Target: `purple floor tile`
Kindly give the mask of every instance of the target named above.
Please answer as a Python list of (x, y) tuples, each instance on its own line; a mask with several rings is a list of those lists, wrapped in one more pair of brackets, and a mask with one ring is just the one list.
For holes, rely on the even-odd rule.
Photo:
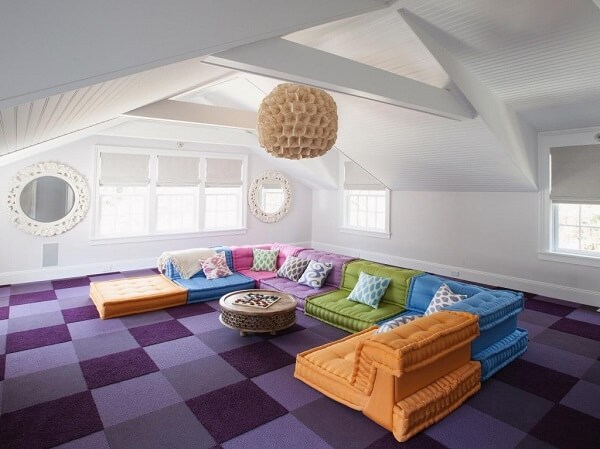
[(328, 398), (321, 398), (291, 412), (295, 417), (334, 448), (362, 448), (370, 445), (384, 436), (388, 431), (372, 421), (360, 412), (333, 401)]
[(217, 353), (228, 351), (234, 349), (251, 344), (263, 341), (263, 339), (256, 335), (252, 335), (240, 336), (239, 333), (227, 328), (221, 327), (221, 328), (198, 334), (197, 337), (210, 348)]
[(0, 335), (6, 335), (8, 331), (8, 324), (9, 320), (0, 320)]
[(320, 325), (316, 326), (310, 328), (311, 331), (328, 339), (331, 341), (340, 339), (350, 335), (350, 333), (329, 325), (321, 323)]
[(55, 291), (56, 295), (59, 300), (64, 299), (77, 297), (81, 297), (89, 299), (89, 286), (79, 286), (81, 287), (76, 287), (61, 289)]
[(246, 380), (200, 396), (187, 401), (187, 405), (206, 429), (217, 442), (221, 443), (244, 433), (286, 414), (286, 410), (251, 381)]
[[(0, 356), (0, 381), (2, 381), (4, 380), (5, 370), (6, 360), (6, 356), (7, 355), (3, 354), (1, 355)], [(1, 405), (1, 401), (0, 403)]]
[(0, 433), (2, 437), (3, 447), (15, 449), (49, 448), (102, 430), (102, 424), (90, 392), (83, 392), (3, 415), (0, 421)]
[(29, 293), (11, 294), (9, 301), (11, 306), (18, 305), (33, 303), (37, 302), (48, 301), (57, 299), (56, 295), (54, 290), (47, 290), (45, 291), (41, 291)]
[(121, 331), (113, 332), (82, 339), (73, 340), (73, 344), (78, 357), (80, 361), (96, 358), (115, 353), (121, 352), (139, 347), (139, 344), (126, 329)]
[(246, 449), (252, 447), (259, 447), (262, 449), (332, 449), (332, 447), (321, 438), (301, 423), (298, 419), (291, 415), (287, 414), (226, 442), (221, 445), (225, 449)]
[(211, 331), (217, 329), (222, 329), (224, 326), (219, 322), (218, 317), (219, 313), (213, 312), (215, 313), (207, 313), (183, 318), (179, 319), (180, 324), (181, 323), (193, 333), (198, 334), (205, 332)]
[(401, 444), (396, 440), (391, 432), (367, 447), (364, 449), (447, 449), (447, 447), (423, 433), (418, 434), (407, 441)]
[(244, 375), (249, 378), (261, 375), (268, 372), (295, 363), (295, 358), (269, 342), (263, 341), (232, 350), (224, 352), (220, 354), (222, 358)]
[(118, 272), (115, 272), (111, 273), (106, 273), (98, 275), (90, 275), (89, 278), (91, 282), (99, 282), (117, 279), (121, 279), (125, 277), (122, 273)]
[(522, 359), (544, 367), (577, 377), (581, 377), (594, 363), (593, 359), (576, 354), (533, 341), (529, 341), (527, 351), (521, 357)]
[(246, 380), (243, 376), (220, 357), (216, 355), (212, 355), (207, 357), (162, 370), (161, 372), (169, 381), (182, 399), (187, 400), (241, 381)]
[(576, 307), (572, 307), (564, 305), (547, 302), (532, 298), (525, 300), (525, 309), (533, 310), (561, 317), (563, 317), (569, 314), (574, 311)]
[(4, 321), (0, 321), (8, 324), (8, 333), (12, 333), (25, 331), (64, 324), (64, 319), (60, 311), (56, 311), (52, 312), (48, 312), (40, 314), (30, 315), (14, 318)]
[(270, 340), (271, 343), (284, 350), (294, 357), (299, 353), (312, 348), (320, 346), (329, 342), (329, 339), (315, 333), (308, 329), (303, 330), (290, 334), (279, 336)]
[(533, 341), (544, 344), (576, 354), (595, 359), (600, 358), (600, 342), (575, 335), (550, 329), (546, 329), (532, 339)]
[(109, 427), (120, 423), (172, 405), (181, 401), (176, 392), (166, 379), (160, 372), (156, 372), (99, 388), (91, 391), (105, 427)]
[(41, 302), (20, 305), (14, 306), (10, 306), (10, 318), (17, 318), (34, 315), (59, 311), (60, 307), (58, 301), (45, 301)]
[(126, 330), (125, 325), (118, 319), (111, 319), (103, 320), (99, 318), (71, 323), (67, 325), (73, 339), (78, 339), (92, 337), (98, 335), (124, 330)]
[(79, 364), (75, 363), (29, 374), (27, 375), (6, 379), (4, 382), (4, 386), (2, 406), (2, 413), (10, 412), (78, 393), (87, 390), (87, 386), (80, 368)]
[(52, 281), (52, 285), (54, 290), (86, 286), (89, 286), (91, 280), (86, 276), (84, 277), (80, 277), (64, 279)]
[(89, 389), (93, 389), (147, 374), (158, 371), (158, 367), (146, 353), (142, 348), (138, 348), (80, 362), (81, 368)]
[[(525, 433), (505, 423), (468, 406), (464, 405), (425, 431), (426, 434), (451, 449), (477, 449), (494, 447), (494, 449), (512, 449), (525, 437)], [(493, 441), (493, 446), (489, 445)]]
[(589, 323), (566, 318), (562, 318), (551, 326), (549, 328), (559, 331), (568, 333), (597, 341), (600, 341), (600, 326)]
[(17, 352), (45, 346), (53, 345), (59, 343), (63, 343), (71, 340), (69, 330), (65, 324), (12, 333), (7, 335), (6, 349), (7, 353)]
[(583, 379), (596, 384), (600, 386), (600, 362), (596, 361), (588, 371), (584, 374)]
[(549, 443), (561, 449), (588, 449), (597, 447), (600, 437), (600, 427), (597, 420), (591, 416), (561, 405), (557, 405), (532, 429), (531, 434), (541, 440)]
[(151, 324), (130, 329), (130, 332), (141, 346), (148, 346), (193, 335), (187, 328), (175, 320), (168, 321)]
[(600, 386), (581, 379), (569, 392), (562, 400), (561, 404), (592, 416), (600, 421)]
[(551, 445), (536, 438), (528, 434), (514, 449), (556, 449), (556, 447)]
[(526, 322), (518, 321), (518, 327), (525, 329), (528, 331), (528, 336), (529, 340), (530, 340), (538, 335), (547, 329), (545, 326), (537, 325), (532, 323)]
[(0, 320), (7, 320), (9, 317), (9, 307), (7, 306), (3, 307), (0, 307)]
[(11, 293), (11, 286), (9, 285), (3, 285), (5, 286), (0, 286), (0, 298), (2, 298), (9, 297)]
[(11, 286), (11, 295), (22, 294), (26, 294), (46, 291), (53, 290), (52, 283), (51, 281), (42, 281), (38, 282), (20, 284), (16, 284)]
[[(548, 400), (535, 395), (492, 378), (484, 383), (481, 390), (467, 401), (467, 405), (496, 418), (512, 426), (527, 432), (554, 406), (554, 402)], [(518, 409), (518, 413), (514, 412)]]
[(523, 309), (521, 313), (519, 313), (518, 317), (519, 321), (529, 323), (535, 324), (541, 326), (547, 327), (553, 324), (557, 321), (561, 319), (561, 317), (538, 311), (534, 310), (527, 309)]
[(288, 366), (275, 370), (254, 378), (251, 380), (255, 383), (287, 409), (291, 411), (323, 397), (322, 394), (293, 377), (295, 365), (288, 365)]
[(153, 324), (172, 320), (173, 318), (166, 311), (162, 310), (158, 310), (156, 311), (148, 312), (131, 315), (120, 318), (120, 321), (128, 328), (133, 328)]
[(214, 309), (205, 303), (197, 303), (193, 304), (187, 304), (166, 309), (166, 312), (174, 318), (178, 319), (193, 316), (214, 312)]
[(5, 354), (6, 350), (6, 335), (0, 335), (0, 354)]
[(216, 443), (210, 435), (198, 421), (194, 415), (185, 404), (179, 403), (108, 428), (105, 432), (110, 444), (111, 449), (131, 449), (135, 448), (152, 449), (164, 449), (168, 448), (187, 449), (208, 449)]
[(558, 403), (564, 396), (577, 382), (577, 378), (521, 359), (517, 359), (506, 367), (495, 374), (494, 378), (536, 395)]
[(20, 376), (31, 373), (41, 371), (60, 366), (77, 363), (78, 361), (72, 342), (63, 343), (7, 354), (6, 359), (5, 378)]
[(104, 432), (100, 431), (79, 439), (74, 440), (56, 447), (53, 449), (111, 449), (107, 440)]
[(8, 297), (0, 297), (0, 307), (5, 307), (9, 306), (10, 300), (11, 299), (7, 296)]
[(97, 308), (93, 305), (88, 305), (81, 307), (73, 308), (62, 310), (62, 314), (66, 323), (71, 323), (93, 319), (99, 318), (99, 314)]
[(600, 326), (600, 313), (595, 308), (591, 310), (583, 309), (582, 308), (576, 310), (569, 314), (566, 318), (596, 325), (596, 326)]
[(299, 311), (296, 314), (296, 319), (298, 324), (305, 328), (308, 328), (320, 325), (322, 322), (303, 313)]
[(205, 345), (196, 337), (192, 335), (188, 337), (173, 340), (158, 344), (145, 347), (145, 350), (159, 367), (163, 369), (189, 362), (198, 359), (214, 355), (213, 351)]
[(60, 298), (57, 300), (62, 310), (73, 308), (88, 306), (93, 304), (92, 300), (87, 296), (83, 296), (75, 296)]

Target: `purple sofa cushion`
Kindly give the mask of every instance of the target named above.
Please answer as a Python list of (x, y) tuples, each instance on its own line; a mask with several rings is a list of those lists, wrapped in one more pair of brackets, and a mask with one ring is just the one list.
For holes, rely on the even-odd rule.
[(302, 310), (304, 309), (304, 302), (307, 297), (324, 294), (337, 289), (332, 286), (324, 286), (318, 289), (312, 288), (305, 285), (299, 284), (286, 278), (276, 277), (275, 278), (261, 279), (259, 283), (260, 288), (270, 290), (279, 291), (290, 294), (296, 298), (298, 302), (298, 308)]
[(331, 263), (333, 267), (326, 280), (324, 286), (328, 286), (336, 288), (340, 288), (342, 277), (342, 270), (344, 264), (355, 259), (354, 257), (345, 256), (313, 249), (308, 249), (299, 252), (297, 256), (300, 258), (313, 260), (320, 262)]

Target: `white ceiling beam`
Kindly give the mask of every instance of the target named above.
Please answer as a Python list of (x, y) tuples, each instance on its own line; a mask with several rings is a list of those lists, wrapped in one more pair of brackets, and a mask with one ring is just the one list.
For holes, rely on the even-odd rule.
[(0, 74), (0, 109), (176, 62), (209, 54), (258, 40), (283, 35), (306, 28), (384, 8), (390, 3), (386, 0), (263, 0), (259, 1), (239, 0), (202, 1), (190, 0), (102, 0), (28, 0), (24, 1), (3, 1), (0, 16), (0, 53), (3, 62)]
[(252, 111), (247, 111), (223, 107), (171, 100), (163, 100), (139, 108), (128, 112), (122, 115), (129, 117), (141, 118), (175, 122), (197, 124), (255, 130), (257, 126), (257, 113)]
[(479, 114), (483, 120), (509, 154), (514, 163), (523, 173), (532, 186), (537, 186), (537, 131), (520, 117), (483, 83), (460, 61), (456, 58), (444, 44), (451, 37), (442, 31), (406, 9), (400, 9), (398, 12), (416, 35), (442, 67)]
[(357, 62), (280, 38), (274, 38), (237, 47), (209, 56), (205, 62), (215, 65), (257, 74), (311, 85), (333, 91), (457, 120), (472, 119), (476, 115), (472, 109), (458, 101), (451, 92)]

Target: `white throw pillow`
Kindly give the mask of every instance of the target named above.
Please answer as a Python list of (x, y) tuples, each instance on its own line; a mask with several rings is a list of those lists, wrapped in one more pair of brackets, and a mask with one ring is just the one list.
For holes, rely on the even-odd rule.
[(452, 304), (457, 303), (467, 298), (467, 295), (462, 295), (453, 293), (451, 289), (444, 283), (443, 283), (436, 292), (424, 314), (426, 316), (441, 310), (447, 306)]

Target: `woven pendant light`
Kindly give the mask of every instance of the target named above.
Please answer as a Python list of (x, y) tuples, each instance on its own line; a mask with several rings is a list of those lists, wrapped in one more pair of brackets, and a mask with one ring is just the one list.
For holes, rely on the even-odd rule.
[(312, 158), (322, 156), (332, 147), (336, 140), (338, 127), (337, 108), (335, 102), (331, 96), (323, 90), (307, 86), (286, 83), (279, 85), (263, 99), (258, 112), (258, 131), (260, 145), (268, 151), (272, 156), (290, 159)]

